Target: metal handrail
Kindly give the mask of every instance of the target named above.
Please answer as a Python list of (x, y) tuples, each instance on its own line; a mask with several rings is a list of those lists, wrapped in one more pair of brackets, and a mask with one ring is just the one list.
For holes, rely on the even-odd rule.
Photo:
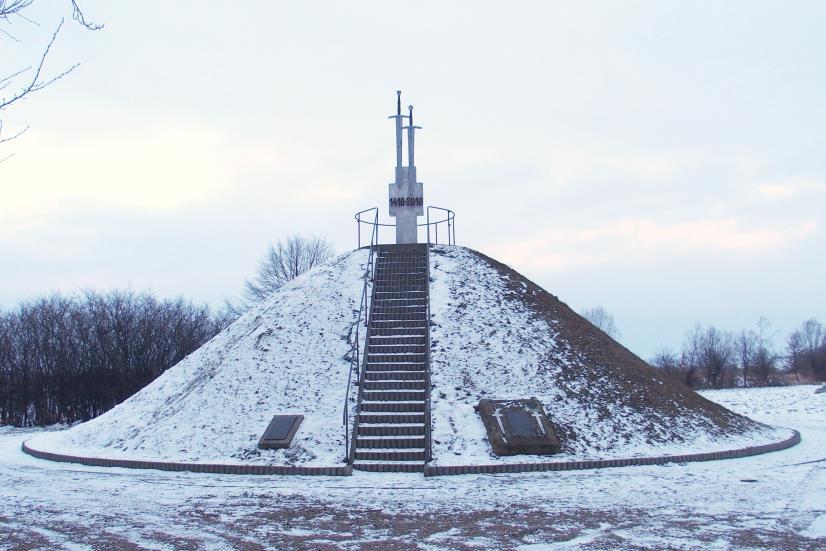
[[(358, 243), (357, 248), (361, 248), (361, 224), (366, 224), (371, 226), (371, 239), (374, 232), (376, 236), (376, 244), (378, 244), (378, 227), (395, 227), (395, 224), (378, 223), (378, 207), (373, 207), (358, 212), (353, 216), (357, 222)], [(374, 211), (375, 209), (374, 220), (365, 220), (360, 216), (364, 213)], [(373, 244), (371, 240), (371, 247)]]
[[(425, 225), (427, 226), (427, 241), (428, 245), (435, 244), (439, 244), (438, 234), (439, 224), (446, 223), (447, 227), (448, 245), (456, 245), (455, 232), (455, 212), (450, 209), (434, 206), (427, 206), (427, 221)], [(431, 209), (442, 211), (446, 213), (445, 219), (431, 222), (430, 217), (430, 213)], [(430, 226), (433, 225), (435, 230), (435, 242), (431, 243), (430, 230)]]
[[(360, 328), (363, 317), (365, 326), (368, 326), (369, 307), (367, 294), (368, 284), (374, 277), (375, 266), (374, 255), (378, 242), (378, 207), (373, 207), (356, 213), (356, 220), (362, 222), (360, 215), (366, 212), (374, 211), (373, 231), (371, 233), (370, 249), (363, 279), (363, 286), (359, 309), (355, 327), (354, 339), (350, 349), (350, 366), (344, 399), (343, 416), (345, 451), (345, 462), (350, 462), (349, 413), (349, 394), (352, 381), (353, 373), (359, 371), (360, 357)], [(360, 231), (359, 234), (359, 249), (360, 247)]]
[[(455, 230), (455, 212), (450, 209), (431, 205), (427, 207), (427, 220), (423, 223), (417, 224), (417, 227), (427, 227), (427, 241), (428, 245), (435, 244), (439, 244), (439, 224), (446, 224), (447, 228), (448, 241), (448, 245), (456, 245)], [(376, 237), (376, 244), (378, 244), (378, 229), (381, 227), (395, 227), (396, 223), (379, 223), (377, 214), (378, 210), (377, 206), (357, 212), (354, 216), (357, 223), (357, 248), (361, 248), (361, 225), (364, 224), (371, 226), (371, 239), (374, 233)], [(430, 210), (434, 209), (445, 212), (445, 218), (439, 220), (431, 221)], [(377, 210), (373, 220), (363, 218), (362, 215), (373, 210)], [(435, 241), (431, 241), (430, 227), (434, 226), (435, 237)]]
[[(432, 428), (431, 395), (432, 388), (431, 379), (431, 332), (432, 322), (431, 315), (430, 286), (428, 282), (427, 289), (427, 310), (426, 317), (427, 321), (426, 342), (426, 360), (427, 362), (425, 376), (425, 395), (426, 399), (425, 406), (425, 463), (430, 463), (432, 460)], [(430, 282), (430, 245), (425, 248), (427, 271), (427, 281)]]

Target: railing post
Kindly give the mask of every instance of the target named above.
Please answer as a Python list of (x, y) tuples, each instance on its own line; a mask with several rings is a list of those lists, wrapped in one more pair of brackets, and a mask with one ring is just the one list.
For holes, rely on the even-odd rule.
[(430, 245), (430, 206), (428, 206), (426, 215), (427, 214), (426, 218), (427, 222), (426, 224), (427, 232), (427, 238), (428, 248)]

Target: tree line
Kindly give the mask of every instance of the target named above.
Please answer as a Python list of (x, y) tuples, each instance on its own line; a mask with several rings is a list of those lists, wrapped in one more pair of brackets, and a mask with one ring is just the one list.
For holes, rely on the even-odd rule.
[(719, 329), (713, 326), (705, 327), (698, 324), (687, 332), (679, 352), (666, 349), (658, 353), (649, 363), (693, 388), (723, 388), (739, 386), (768, 386), (792, 383), (826, 381), (826, 329), (817, 319), (812, 318), (804, 322), (787, 336), (782, 346), (778, 348), (767, 320), (761, 319), (755, 328), (732, 332)]
[(226, 315), (183, 299), (161, 300), (146, 292), (116, 291), (105, 293), (87, 291), (71, 296), (56, 294), (23, 302), (13, 310), (0, 311), (0, 425), (31, 426), (88, 420), (110, 409), (149, 383), (166, 370), (195, 350), (221, 330), (227, 322)]
[(242, 314), (286, 283), (334, 256), (332, 244), (322, 236), (305, 237), (295, 234), (270, 244), (253, 277), (245, 281), (242, 297), (236, 302), (227, 300), (223, 311), (214, 311), (204, 305), (196, 305), (184, 299), (160, 300), (146, 292), (116, 291), (105, 293), (87, 291), (71, 296), (55, 294), (21, 303), (16, 309), (0, 312), (0, 425), (32, 426), (88, 420), (105, 412), (138, 391), (203, 344)]

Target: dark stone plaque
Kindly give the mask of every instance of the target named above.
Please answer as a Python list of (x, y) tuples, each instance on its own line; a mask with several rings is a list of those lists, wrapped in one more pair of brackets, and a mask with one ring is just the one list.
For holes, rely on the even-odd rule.
[(477, 408), (484, 424), (494, 453), (501, 456), (522, 454), (547, 455), (558, 453), (561, 447), (555, 428), (545, 413), (542, 404), (535, 398), (514, 400), (481, 400)]
[(512, 436), (528, 436), (537, 437), (539, 432), (537, 422), (533, 420), (529, 414), (522, 410), (517, 410), (511, 409), (505, 411), (505, 416), (506, 424), (510, 429)]
[(288, 448), (299, 426), (303, 420), (303, 415), (275, 415), (272, 419), (258, 443), (258, 447), (275, 449), (280, 448)]

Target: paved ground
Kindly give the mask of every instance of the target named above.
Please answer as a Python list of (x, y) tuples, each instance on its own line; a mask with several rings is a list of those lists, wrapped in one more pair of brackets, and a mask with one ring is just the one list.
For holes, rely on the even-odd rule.
[(0, 549), (259, 549), (617, 549), (826, 549), (826, 394), (814, 395), (814, 386), (710, 392), (707, 396), (756, 419), (798, 429), (804, 442), (791, 450), (746, 459), (654, 467), (635, 467), (573, 472), (449, 477), (425, 479), (418, 475), (359, 474), (348, 478), (307, 478), (228, 476), (96, 468), (46, 462), (23, 455), (18, 449), (26, 433), (6, 433), (0, 437)]

